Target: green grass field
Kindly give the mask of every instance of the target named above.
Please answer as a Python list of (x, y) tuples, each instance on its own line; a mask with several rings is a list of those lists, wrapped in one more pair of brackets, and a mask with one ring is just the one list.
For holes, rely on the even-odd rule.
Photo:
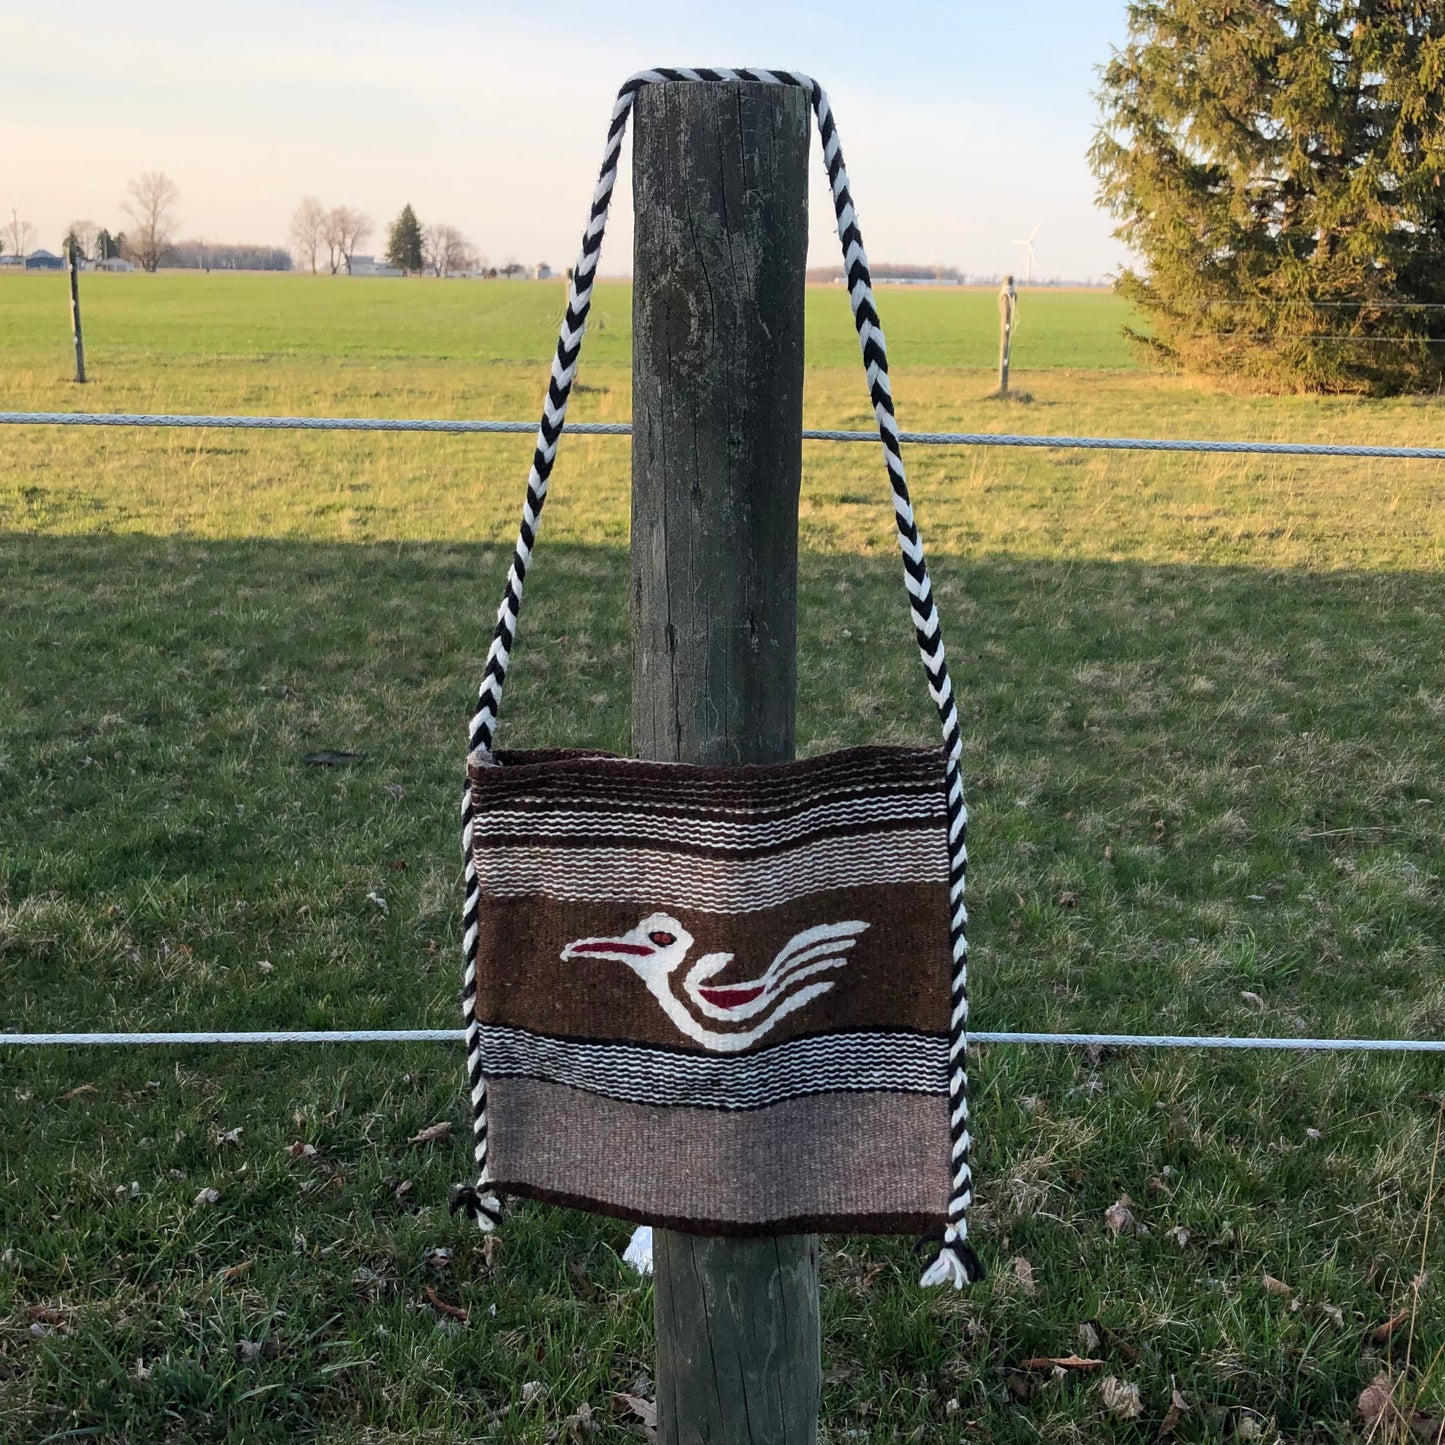
[[(453, 1026), (458, 978), (455, 801), (468, 712), (512, 540), (530, 443), (524, 438), (0, 429), (0, 1024), (11, 1030)], [(1440, 1037), (1445, 1031), (1445, 656), (1445, 465), (913, 448), (908, 458), (964, 714), (973, 832), (974, 1021), (979, 1028)], [(435, 1047), (0, 1051), (0, 1440), (280, 1442), (623, 1441), (642, 1436), (613, 1395), (650, 1394), (651, 1294), (619, 1262), (627, 1225), (517, 1204), (493, 1251), (445, 1211), (451, 1185), (469, 1176), (460, 1051)], [(970, 1442), (1356, 1439), (1359, 1393), (1385, 1367), (1427, 1415), (1445, 1416), (1445, 1249), (1428, 1218), (1445, 1085), (1440, 1059), (980, 1049), (977, 1237), (992, 1278), (966, 1295), (921, 1294), (910, 1240), (824, 1240), (824, 1440)], [(84, 278), (91, 386), (72, 386), (62, 278), (0, 277), (0, 409), (533, 417), (542, 392), (561, 286), (181, 276)], [(996, 311), (985, 293), (882, 291), (904, 427), (1440, 443), (1445, 402), (1256, 397), (1130, 368), (1111, 296), (1026, 293), (1014, 376), (1033, 404), (988, 402)], [(876, 448), (805, 445), (799, 731), (802, 750), (930, 738)], [(502, 726), (507, 744), (627, 744), (627, 444), (576, 437), (562, 444)], [(843, 292), (809, 292), (808, 422), (862, 428), (869, 417)], [(629, 416), (628, 292), (603, 286), (572, 417)], [(365, 753), (349, 770), (302, 765), (317, 747)], [(1139, 1390), (1138, 1418), (1109, 1405), (1105, 1375)], [(1074, 1353), (1106, 1363), (1059, 1373), (1024, 1362)], [(1104, 1212), (1127, 1194), (1138, 1230), (1115, 1235)]]

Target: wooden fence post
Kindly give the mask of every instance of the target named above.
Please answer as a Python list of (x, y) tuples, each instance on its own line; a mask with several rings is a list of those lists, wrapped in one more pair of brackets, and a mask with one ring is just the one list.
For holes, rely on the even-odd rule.
[[(647, 85), (637, 95), (634, 149), (635, 230), (632, 495), (633, 745), (639, 757), (721, 765), (787, 760), (794, 752), (798, 492), (800, 483), (809, 111), (807, 94), (794, 86), (692, 83)], [(821, 1384), (816, 1235), (746, 1240), (654, 1231), (659, 1445), (814, 1445)]]
[(1000, 344), (998, 390), (1001, 396), (1008, 393), (1012, 334), (1016, 318), (1017, 306), (1017, 296), (1012, 275), (1006, 275), (999, 293), (1000, 331)]
[(67, 267), (69, 275), (70, 307), (76, 366), (75, 382), (83, 384), (86, 380), (81, 315), (78, 288), (79, 256), (76, 243), (72, 237), (67, 246)]

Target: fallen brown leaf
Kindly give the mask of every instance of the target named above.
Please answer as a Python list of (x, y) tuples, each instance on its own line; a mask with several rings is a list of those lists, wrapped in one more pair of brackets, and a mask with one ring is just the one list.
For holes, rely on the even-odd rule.
[(1263, 1283), (1265, 1288), (1269, 1293), (1289, 1299), (1293, 1297), (1293, 1289), (1282, 1281), (1266, 1273), (1263, 1277)]
[(295, 1158), (310, 1158), (316, 1155), (318, 1149), (314, 1145), (297, 1139), (287, 1147), (288, 1154)]
[(198, 1192), (193, 1203), (200, 1205), (211, 1205), (217, 1203), (220, 1197), (219, 1191), (212, 1187), (207, 1187)]
[(33, 1305), (28, 1308), (27, 1313), (29, 1318), (39, 1322), (61, 1327), (68, 1325), (70, 1317), (70, 1311), (64, 1307), (43, 1305)]
[(449, 1121), (444, 1121), (422, 1129), (406, 1141), (410, 1144), (428, 1143), (449, 1136), (452, 1126)]
[(1160, 1439), (1164, 1439), (1172, 1435), (1178, 1425), (1181, 1418), (1188, 1410), (1187, 1402), (1181, 1393), (1176, 1389), (1171, 1389), (1171, 1400), (1169, 1408), (1162, 1422), (1158, 1433)]
[(1445, 1423), (1415, 1409), (1407, 1414), (1396, 1395), (1397, 1381), (1383, 1370), (1368, 1385), (1357, 1400), (1356, 1413), (1371, 1435), (1390, 1440), (1404, 1439), (1406, 1426), (1418, 1445), (1438, 1445), (1445, 1440)]
[(1126, 1193), (1104, 1211), (1104, 1220), (1111, 1232), (1117, 1236), (1135, 1233), (1138, 1229), (1138, 1224), (1129, 1207), (1132, 1201)]
[(247, 1259), (238, 1262), (228, 1267), (221, 1272), (221, 1279), (228, 1283), (233, 1282), (245, 1276), (254, 1267), (254, 1259)]
[(1058, 906), (1065, 909), (1072, 909), (1077, 907), (1078, 901), (1077, 892), (1066, 890), (1060, 893), (1057, 900)]
[(441, 1299), (436, 1289), (432, 1286), (427, 1286), (425, 1292), (428, 1300), (437, 1311), (450, 1318), (466, 1323), (469, 1318), (469, 1312), (464, 1308), (450, 1304)]
[(640, 1418), (645, 1428), (651, 1433), (656, 1431), (656, 1405), (654, 1401), (631, 1393), (619, 1392), (613, 1396), (614, 1403)]
[(1404, 1309), (1370, 1331), (1367, 1337), (1370, 1342), (1377, 1344), (1383, 1344), (1387, 1342), (1393, 1332), (1400, 1326), (1408, 1321), (1410, 1317), (1409, 1309)]
[(1101, 1379), (1099, 1388), (1102, 1401), (1110, 1412), (1123, 1419), (1137, 1419), (1143, 1412), (1143, 1406), (1137, 1386), (1111, 1375)]
[(1019, 1256), (1012, 1261), (1014, 1273), (1022, 1290), (1026, 1295), (1033, 1296), (1037, 1295), (1037, 1286), (1032, 1265), (1026, 1258)]
[(91, 1095), (98, 1094), (98, 1089), (93, 1084), (83, 1084), (59, 1096), (60, 1101), (68, 1101), (84, 1095)]
[(1251, 991), (1245, 990), (1240, 993), (1241, 998), (1245, 1001), (1251, 1004), (1261, 1011), (1265, 1010), (1266, 1006), (1265, 1002), (1261, 996)]
[(573, 1415), (569, 1416), (565, 1423), (570, 1440), (576, 1445), (581, 1445), (592, 1437), (596, 1430), (596, 1425), (590, 1405), (584, 1402)]
[(1383, 1423), (1390, 1424), (1398, 1420), (1400, 1413), (1394, 1398), (1393, 1382), (1388, 1373), (1381, 1371), (1366, 1387), (1357, 1400), (1356, 1413), (1366, 1426), (1372, 1429)]
[(1074, 1353), (1067, 1356), (1055, 1357), (1032, 1357), (1023, 1361), (1021, 1368), (1028, 1370), (1049, 1370), (1054, 1368), (1069, 1369), (1089, 1369), (1101, 1367), (1106, 1363), (1101, 1359), (1081, 1357)]

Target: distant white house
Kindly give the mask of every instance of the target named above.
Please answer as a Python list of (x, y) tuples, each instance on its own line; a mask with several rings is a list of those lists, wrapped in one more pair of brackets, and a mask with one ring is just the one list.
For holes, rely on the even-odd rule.
[(133, 263), (119, 256), (95, 262), (93, 269), (101, 271), (114, 272), (130, 272), (135, 269)]
[(536, 265), (533, 274), (533, 278), (539, 280), (544, 280), (551, 279), (554, 273), (548, 264), (544, 262)]
[(391, 266), (384, 261), (378, 262), (373, 255), (353, 255), (350, 266), (350, 274), (354, 276), (385, 276), (396, 277), (404, 274), (401, 270)]

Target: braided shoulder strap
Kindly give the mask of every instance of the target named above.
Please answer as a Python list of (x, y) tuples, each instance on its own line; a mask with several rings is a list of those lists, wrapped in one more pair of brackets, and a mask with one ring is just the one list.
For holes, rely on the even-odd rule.
[[(854, 209), (835, 122), (826, 94), (817, 82), (802, 74), (754, 69), (658, 69), (636, 73), (622, 85), (611, 115), (602, 163), (572, 280), (536, 441), (519, 533), (469, 730), (471, 751), (490, 749), (528, 571), (576, 370), (628, 117), (638, 91), (651, 83), (746, 82), (802, 87), (809, 93), (819, 130), (833, 197), (851, 303), (892, 494), (911, 616), (931, 696), (937, 707), (946, 754), (946, 811), (949, 853), (952, 963), (949, 1056), (951, 1183), (947, 1221), (938, 1255), (923, 1274), (922, 1284), (962, 1284), (983, 1278), (983, 1269), (967, 1240), (966, 1213), (972, 1201), (967, 1086), (966, 808), (962, 788), (960, 725), (944, 654), (941, 628), (907, 486), (889, 379), (885, 340), (874, 303), (869, 268)], [(462, 842), (465, 867), (463, 1006), (473, 1109), (477, 1185), (459, 1190), (454, 1203), (490, 1231), (500, 1218), (500, 1204), (490, 1185), (485, 1084), (479, 1029), (471, 1010), (476, 988), (479, 888), (471, 851), (473, 816), (469, 789), (462, 799)]]

